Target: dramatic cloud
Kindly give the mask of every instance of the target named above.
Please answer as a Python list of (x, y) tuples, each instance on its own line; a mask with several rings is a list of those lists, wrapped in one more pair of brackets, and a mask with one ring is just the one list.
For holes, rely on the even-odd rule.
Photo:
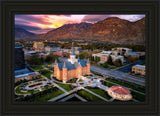
[(37, 34), (44, 33), (62, 26), (65, 24), (74, 23), (79, 23), (83, 22), (96, 23), (98, 21), (103, 20), (109, 17), (119, 17), (119, 18), (128, 20), (133, 22), (139, 20), (144, 17), (146, 16), (144, 15), (111, 15), (69, 15), (71, 14), (65, 15), (47, 15), (43, 14), (39, 15), (38, 14), (34, 15), (35, 14), (31, 15), (15, 15), (15, 25), (19, 27), (24, 28), (26, 30)]
[[(82, 18), (85, 16), (83, 15), (15, 15), (15, 25), (20, 25), (25, 29), (28, 31), (32, 32), (36, 32), (38, 34), (44, 32), (42, 33), (46, 33), (46, 32), (59, 27), (63, 26), (64, 24), (73, 23), (80, 23)], [(38, 28), (35, 28), (36, 27)]]
[(132, 22), (139, 20), (144, 17), (146, 16), (144, 15), (135, 15), (137, 14), (133, 15), (128, 15), (130, 14), (126, 15), (119, 15), (113, 14), (115, 15), (86, 15), (82, 20), (83, 22), (96, 23), (98, 21), (104, 20), (105, 19), (109, 17), (118, 17), (122, 19), (128, 20)]

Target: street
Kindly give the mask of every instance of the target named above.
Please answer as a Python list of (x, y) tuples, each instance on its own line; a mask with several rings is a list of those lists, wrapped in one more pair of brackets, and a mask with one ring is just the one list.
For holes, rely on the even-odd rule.
[[(145, 85), (145, 79), (132, 76), (127, 73), (121, 72), (122, 71), (112, 70), (106, 70), (108, 69), (98, 67), (91, 65), (91, 68), (89, 68), (93, 71), (101, 73), (105, 75), (109, 75), (116, 78), (121, 79), (123, 79), (130, 82), (133, 82), (140, 85)], [(127, 76), (127, 80), (126, 78)]]

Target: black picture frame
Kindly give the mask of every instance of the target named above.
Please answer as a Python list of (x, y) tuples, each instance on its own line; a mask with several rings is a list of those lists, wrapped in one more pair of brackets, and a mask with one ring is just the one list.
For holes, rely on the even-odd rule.
[[(0, 43), (1, 57), (1, 65), (0, 73), (1, 91), (0, 95), (1, 99), (1, 115), (63, 115), (156, 115), (160, 115), (159, 102), (159, 95), (160, 91), (159, 86), (159, 64), (160, 66), (159, 57), (159, 35), (158, 31), (159, 27), (159, 0), (132, 0), (128, 1), (124, 0), (107, 0), (77, 1), (65, 1), (61, 0), (57, 1), (41, 0), (33, 0), (13, 1), (2, 0), (1, 3), (1, 35)], [(17, 14), (112, 14), (146, 14), (146, 52), (147, 56), (146, 61), (146, 90), (146, 102), (142, 103), (118, 103), (106, 103), (108, 104), (100, 103), (64, 103), (22, 103), (15, 103), (13, 99), (14, 97), (14, 90), (13, 86), (14, 82), (14, 24), (14, 15)]]

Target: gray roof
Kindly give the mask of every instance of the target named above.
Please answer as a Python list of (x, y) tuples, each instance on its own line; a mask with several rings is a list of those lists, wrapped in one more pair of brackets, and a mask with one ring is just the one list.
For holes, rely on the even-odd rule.
[[(78, 66), (80, 62), (80, 64), (83, 68), (84, 67), (86, 66), (86, 62), (83, 58), (83, 60), (78, 60), (78, 62), (75, 62), (73, 65), (71, 62), (65, 61), (65, 65), (67, 66), (65, 66), (67, 69), (68, 70), (76, 69)], [(58, 66), (60, 70), (62, 70), (64, 65), (64, 61), (63, 63), (58, 63)]]

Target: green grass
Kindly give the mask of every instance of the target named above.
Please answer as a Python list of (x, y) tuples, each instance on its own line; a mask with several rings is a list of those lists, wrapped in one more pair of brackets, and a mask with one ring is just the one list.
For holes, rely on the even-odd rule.
[(71, 86), (68, 84), (56, 83), (58, 85), (67, 91), (68, 91), (72, 90)]
[(144, 102), (145, 100), (145, 95), (140, 94), (136, 92), (131, 91), (131, 94), (133, 98), (139, 101)]
[(67, 83), (76, 83), (76, 82), (78, 78), (75, 78), (68, 80)]
[(112, 98), (108, 95), (108, 93), (102, 90), (97, 88), (95, 89), (88, 88), (90, 89), (87, 89), (105, 98), (109, 100), (110, 99)]
[(42, 65), (33, 65), (30, 67), (37, 71), (43, 69)]
[(111, 82), (103, 81), (102, 84), (109, 87), (116, 85), (111, 83), (109, 83)]
[(110, 79), (105, 79), (108, 81), (118, 84), (122, 86), (136, 90), (140, 92), (146, 93), (145, 92), (145, 90), (131, 85), (123, 83), (123, 82), (118, 81)]
[(80, 90), (79, 92), (78, 90), (78, 94), (86, 99), (86, 100), (91, 101), (105, 101), (92, 94), (84, 90)]
[(47, 101), (52, 98), (56, 97), (62, 94), (64, 92), (62, 91), (58, 89), (58, 90), (51, 93), (49, 93), (43, 96), (36, 99), (34, 100), (37, 101)]
[(30, 94), (30, 92), (23, 92), (20, 90), (20, 86), (18, 86), (15, 90), (17, 94)]
[(52, 73), (53, 75), (53, 72), (48, 72), (50, 73), (45, 73), (47, 74), (43, 75), (49, 79), (52, 79), (50, 77)]

